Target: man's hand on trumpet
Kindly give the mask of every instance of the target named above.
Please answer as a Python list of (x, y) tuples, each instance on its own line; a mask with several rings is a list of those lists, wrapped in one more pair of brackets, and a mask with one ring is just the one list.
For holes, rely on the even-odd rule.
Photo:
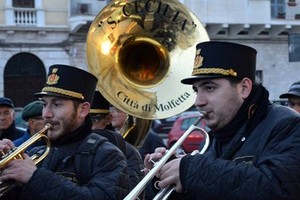
[(3, 182), (7, 180), (14, 180), (18, 182), (23, 184), (27, 183), (37, 168), (31, 158), (25, 153), (22, 154), (22, 155), (24, 159), (17, 159), (13, 160), (10, 162), (8, 164), (4, 169), (0, 177), (0, 181)]
[[(160, 169), (156, 175), (156, 176), (160, 181), (155, 185), (161, 188), (165, 188), (171, 186), (171, 185), (175, 185), (175, 190), (179, 193), (183, 191), (182, 185), (180, 181), (179, 172), (179, 167), (182, 156), (178, 157), (180, 158), (176, 158), (168, 162)], [(158, 162), (164, 155), (167, 151), (167, 149), (162, 147), (158, 148), (156, 148), (155, 152), (151, 154), (146, 155), (145, 160), (144, 158), (145, 172), (146, 172), (152, 169), (156, 162)]]
[(156, 185), (160, 188), (166, 188), (172, 185), (175, 185), (175, 188), (176, 192), (181, 193), (183, 190), (182, 185), (180, 181), (179, 170), (180, 162), (182, 157), (181, 157), (170, 161), (163, 166), (155, 176), (161, 180)]
[(158, 162), (163, 156), (167, 151), (167, 149), (163, 147), (158, 147), (160, 148), (156, 148), (154, 153), (150, 154), (148, 154), (145, 156), (144, 163), (145, 169), (143, 170), (147, 173), (150, 170), (152, 169), (156, 162)]
[(4, 140), (0, 140), (0, 147), (1, 157), (2, 157), (12, 149), (16, 148), (15, 147), (14, 144), (11, 140), (7, 139), (2, 139)]
[[(22, 153), (22, 155), (23, 159), (13, 159), (10, 161), (1, 169), (0, 182), (4, 182), (8, 180), (14, 180), (20, 183), (27, 183), (37, 168), (33, 161), (26, 153)], [(5, 139), (1, 140), (0, 141), (0, 151), (4, 152), (8, 152), (9, 150), (14, 148), (14, 145), (12, 141)]]

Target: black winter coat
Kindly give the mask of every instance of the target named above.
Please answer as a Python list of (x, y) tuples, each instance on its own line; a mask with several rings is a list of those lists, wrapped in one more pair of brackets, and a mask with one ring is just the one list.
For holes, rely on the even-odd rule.
[(25, 131), (26, 130), (21, 130), (21, 129), (16, 127), (14, 121), (9, 128), (3, 131), (0, 135), (0, 140), (5, 139), (3, 138), (9, 139), (13, 141), (17, 139), (22, 137), (24, 135)]
[(143, 179), (144, 175), (145, 174), (141, 171), (144, 169), (143, 161), (140, 154), (136, 148), (132, 145), (130, 143), (126, 142), (126, 155), (128, 167), (129, 178), (130, 190), (131, 190)]
[(143, 179), (144, 175), (145, 174), (141, 171), (144, 169), (144, 166), (142, 158), (140, 154), (136, 148), (128, 142), (124, 140), (124, 139), (119, 133), (112, 131), (104, 129), (97, 129), (92, 131), (108, 139), (109, 143), (110, 142), (120, 149), (125, 156), (127, 161), (128, 168), (129, 182), (129, 189), (131, 190)]
[[(89, 126), (86, 124), (74, 133), (71, 133), (67, 143), (56, 145), (51, 148), (50, 152), (44, 161), (41, 167), (36, 170), (28, 183), (24, 187), (20, 199), (59, 200), (84, 200), (95, 199), (108, 200), (117, 200), (122, 199), (128, 194), (129, 190), (128, 182), (129, 178), (127, 168), (126, 159), (122, 152), (115, 146), (109, 142), (104, 137), (100, 136), (102, 141), (96, 150), (92, 163), (87, 163), (85, 168), (76, 166), (75, 161), (75, 154), (79, 152), (80, 147), (89, 133), (91, 132), (91, 122)], [(91, 172), (88, 177), (85, 177), (88, 183), (85, 183), (80, 179), (81, 173), (88, 174), (84, 172), (88, 167), (86, 166), (91, 166)]]
[[(180, 165), (180, 179), (184, 189), (187, 193), (186, 199), (200, 200), (204, 199), (215, 200), (219, 199), (226, 200), (261, 200), (295, 200), (300, 198), (300, 115), (288, 108), (275, 105), (270, 105), (268, 109), (268, 114), (250, 134), (247, 138), (242, 137), (240, 131), (234, 137), (222, 154), (217, 156), (216, 144), (214, 142), (211, 149), (203, 155), (187, 156), (182, 159)], [(239, 149), (233, 149), (239, 143), (243, 143)], [(232, 151), (231, 155), (226, 153)]]
[[(145, 174), (141, 171), (144, 169), (143, 161), (141, 156), (137, 149), (132, 145), (126, 141), (124, 139), (119, 133), (110, 130), (104, 129), (97, 129), (92, 131), (102, 136), (107, 138), (109, 142), (110, 142), (120, 149), (124, 155), (125, 155), (128, 167), (129, 183), (129, 189), (131, 190), (143, 179), (144, 175)], [(142, 192), (140, 196), (139, 194), (140, 199), (143, 199), (143, 194)]]

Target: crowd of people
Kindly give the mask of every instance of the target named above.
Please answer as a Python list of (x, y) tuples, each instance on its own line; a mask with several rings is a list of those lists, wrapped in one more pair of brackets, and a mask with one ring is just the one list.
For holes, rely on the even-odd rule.
[[(256, 61), (257, 51), (251, 47), (236, 43), (216, 41), (198, 43), (192, 76), (179, 81), (192, 87), (196, 94), (195, 105), (204, 115), (204, 119), (210, 130), (209, 134), (212, 139), (209, 149), (203, 154), (193, 154), (174, 156), (159, 170), (154, 178), (159, 188), (175, 187), (175, 191), (170, 195), (169, 199), (191, 199), (195, 200), (214, 199), (236, 200), (240, 199), (295, 200), (300, 197), (300, 158), (298, 154), (300, 148), (300, 81), (293, 83), (287, 92), (278, 97), (287, 100), (288, 106), (274, 104), (269, 99), (269, 92), (263, 85), (255, 80)], [(129, 115), (108, 102), (97, 89), (97, 77), (88, 72), (69, 65), (55, 64), (50, 67), (45, 85), (41, 91), (35, 94), (36, 100), (23, 107), (22, 117), (27, 123), (27, 131), (16, 128), (13, 100), (4, 97), (0, 98), (0, 151), (7, 153), (25, 142), (47, 124), (51, 125), (46, 134), (51, 143), (50, 151), (42, 163), (36, 164), (31, 156), (47, 148), (44, 141), (39, 141), (22, 153), (23, 159), (13, 159), (2, 167), (0, 175), (0, 188), (6, 183), (14, 184), (13, 189), (0, 193), (0, 199), (62, 199), (124, 199), (153, 167), (155, 162), (160, 160), (167, 153), (167, 148), (160, 137), (150, 129), (142, 146), (138, 148), (124, 139), (120, 131), (128, 119)], [(153, 188), (153, 184), (149, 183), (143, 192), (138, 195), (140, 200), (152, 200), (159, 190)]]

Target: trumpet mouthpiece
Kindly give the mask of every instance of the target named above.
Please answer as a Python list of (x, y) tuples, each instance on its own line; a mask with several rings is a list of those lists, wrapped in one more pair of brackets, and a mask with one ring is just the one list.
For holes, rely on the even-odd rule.
[(47, 123), (45, 126), (46, 130), (50, 129), (52, 126), (50, 123)]
[(200, 111), (200, 117), (203, 118), (208, 114), (204, 111)]

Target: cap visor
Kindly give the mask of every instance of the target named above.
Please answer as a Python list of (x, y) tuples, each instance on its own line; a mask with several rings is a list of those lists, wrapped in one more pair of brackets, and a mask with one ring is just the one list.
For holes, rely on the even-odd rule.
[(290, 93), (285, 93), (280, 95), (279, 98), (290, 98), (291, 96), (295, 96), (300, 97), (300, 93), (294, 92), (288, 92)]
[(225, 76), (221, 75), (201, 75), (199, 76), (194, 76), (187, 78), (181, 80), (181, 83), (191, 85), (196, 81), (202, 79), (206, 79), (217, 78), (221, 78)]
[(7, 103), (1, 103), (0, 106), (5, 107), (14, 108), (11, 104)]

